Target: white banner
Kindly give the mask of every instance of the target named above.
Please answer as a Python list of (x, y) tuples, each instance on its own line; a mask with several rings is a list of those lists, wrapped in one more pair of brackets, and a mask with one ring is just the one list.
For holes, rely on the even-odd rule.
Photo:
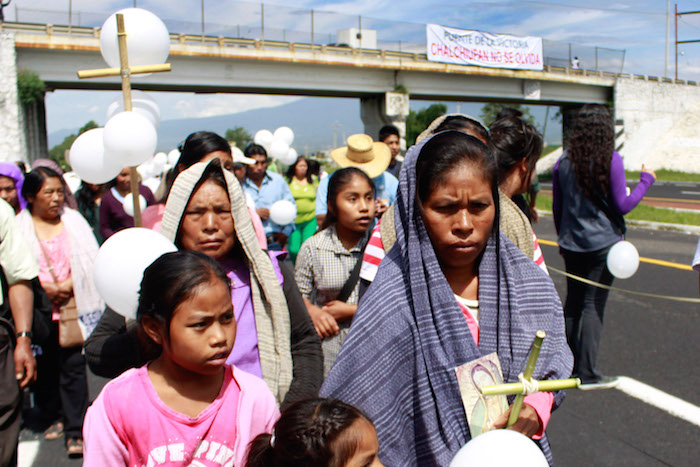
[(427, 35), (427, 54), (429, 61), (500, 68), (534, 70), (543, 70), (542, 39), (537, 37), (522, 37), (500, 34), (492, 34), (484, 32), (456, 29), (428, 23), (426, 31)]

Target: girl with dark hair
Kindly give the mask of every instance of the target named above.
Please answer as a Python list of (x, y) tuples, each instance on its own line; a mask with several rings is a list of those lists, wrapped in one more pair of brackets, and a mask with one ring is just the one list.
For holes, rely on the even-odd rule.
[(275, 425), (272, 434), (260, 434), (250, 445), (246, 467), (300, 467), (304, 466), (329, 467), (362, 466), (367, 467), (382, 467), (377, 455), (379, 448), (376, 431), (371, 421), (356, 408), (338, 400), (310, 399), (295, 403), (284, 411)]
[(212, 461), (219, 465), (243, 465), (249, 442), (261, 433), (269, 433), (279, 414), (275, 398), (262, 380), (225, 362), (234, 345), (237, 329), (230, 297), (230, 280), (216, 261), (201, 253), (182, 251), (164, 254), (145, 270), (141, 286), (137, 317), (139, 325), (151, 343), (162, 349), (159, 356), (140, 368), (129, 370), (105, 386), (86, 414), (84, 465), (113, 466), (159, 464), (198, 465)]
[[(612, 116), (605, 106), (591, 104), (583, 106), (576, 118), (567, 149), (555, 165), (553, 175), (553, 212), (560, 250), (568, 273), (607, 285), (612, 285), (613, 277), (606, 265), (607, 254), (613, 245), (623, 239), (626, 229), (623, 215), (635, 208), (657, 177), (655, 173), (643, 166), (639, 184), (627, 195), (626, 180), (622, 158), (614, 149), (614, 129)], [(597, 384), (601, 387), (613, 387), (617, 379), (605, 376), (596, 368), (596, 363), (608, 291), (567, 278), (567, 296), (564, 309), (568, 342), (574, 354), (574, 376), (581, 378), (583, 384)]]
[(542, 152), (543, 138), (534, 126), (517, 117), (505, 117), (494, 122), (490, 129), (490, 142), (498, 167), (499, 174), (500, 206), (500, 229), (526, 255), (532, 259), (546, 272), (547, 270), (539, 244), (528, 217), (515, 202), (513, 198), (529, 191), (536, 174), (535, 166)]
[(286, 175), (291, 193), (295, 200), (297, 207), (297, 216), (295, 220), (295, 230), (290, 235), (288, 244), (288, 248), (292, 261), (294, 262), (302, 244), (316, 232), (317, 228), (317, 224), (315, 218), (315, 211), (316, 191), (318, 187), (319, 180), (310, 171), (309, 161), (303, 156), (299, 156), (293, 165), (288, 168)]
[(89, 402), (85, 362), (80, 344), (61, 344), (59, 340), (59, 319), (75, 318), (75, 311), (83, 339), (89, 335), (101, 316), (104, 304), (94, 285), (92, 271), (98, 248), (97, 242), (90, 226), (78, 212), (64, 205), (64, 188), (59, 174), (47, 167), (40, 167), (27, 174), (22, 189), (22, 194), (27, 201), (27, 207), (17, 215), (17, 221), (40, 266), (39, 280), (53, 305), (51, 334), (42, 344), (42, 354), (37, 357), (38, 379), (35, 388), (35, 400), (42, 416), (51, 425), (45, 432), (46, 439), (58, 439), (65, 433), (66, 445), (69, 456), (79, 456), (82, 452), (82, 434), (83, 418)]
[(337, 170), (330, 177), (328, 195), (328, 212), (322, 230), (302, 245), (295, 268), (295, 277), (316, 331), (321, 338), (324, 357), (324, 376), (328, 373), (335, 360), (348, 332), (359, 301), (359, 267), (375, 213), (375, 191), (373, 182), (364, 171), (351, 167)]
[[(565, 340), (563, 316), (558, 295), (549, 277), (498, 231), (498, 170), (490, 149), (476, 138), (457, 131), (444, 131), (409, 150), (403, 165), (394, 216), (397, 240), (380, 266), (376, 278), (361, 300), (348, 337), (322, 388), (321, 396), (337, 398), (358, 407), (375, 422), (380, 444), (379, 458), (387, 465), (448, 465), (458, 450), (472, 438), (454, 368), (494, 352), (498, 355), (505, 382), (517, 381), (527, 362), (528, 351), (537, 330), (544, 330), (548, 335), (539, 357), (534, 379), (568, 378), (573, 360)], [(565, 394), (544, 392), (527, 395), (518, 419), (511, 428), (536, 439), (551, 462), (549, 446), (544, 432), (552, 410), (560, 404)], [(508, 411), (495, 420), (494, 428), (505, 427)]]
[[(134, 226), (134, 219), (124, 211), (123, 203), (125, 198), (131, 191), (131, 175), (129, 167), (124, 167), (120, 173), (111, 181), (107, 185), (107, 189), (101, 200), (99, 213), (100, 225), (100, 233), (103, 239), (107, 239), (116, 232), (126, 228)], [(144, 197), (148, 206), (152, 205), (156, 203), (155, 197), (149, 188), (139, 183), (139, 195)]]

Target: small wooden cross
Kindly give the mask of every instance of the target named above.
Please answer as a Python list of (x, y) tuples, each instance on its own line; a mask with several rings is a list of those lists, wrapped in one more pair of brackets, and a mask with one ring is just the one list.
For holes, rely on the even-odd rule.
[[(123, 14), (118, 13), (116, 16), (118, 36), (118, 43), (120, 59), (120, 68), (109, 68), (89, 70), (82, 70), (77, 72), (79, 78), (84, 79), (114, 76), (121, 76), (122, 91), (125, 111), (132, 111), (132, 102), (130, 77), (135, 74), (139, 74), (159, 72), (167, 72), (171, 71), (171, 67), (169, 63), (153, 65), (142, 65), (129, 67), (128, 61), (127, 44), (127, 34), (125, 30)], [(139, 192), (138, 173), (135, 167), (130, 167), (131, 188), (132, 198), (134, 209), (134, 225), (139, 228), (142, 224), (139, 198)]]

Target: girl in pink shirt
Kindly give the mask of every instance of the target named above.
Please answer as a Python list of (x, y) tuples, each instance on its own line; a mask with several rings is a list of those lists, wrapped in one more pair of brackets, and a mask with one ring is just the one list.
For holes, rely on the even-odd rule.
[(129, 370), (106, 385), (87, 413), (84, 428), (84, 465), (115, 466), (173, 466), (177, 465), (224, 466), (243, 465), (248, 443), (259, 434), (270, 433), (279, 413), (275, 398), (262, 380), (225, 363), (234, 343), (236, 327), (230, 295), (230, 282), (217, 262), (200, 253), (180, 251), (163, 255), (147, 268), (142, 282), (137, 319), (146, 336), (163, 349), (160, 356), (141, 368)]

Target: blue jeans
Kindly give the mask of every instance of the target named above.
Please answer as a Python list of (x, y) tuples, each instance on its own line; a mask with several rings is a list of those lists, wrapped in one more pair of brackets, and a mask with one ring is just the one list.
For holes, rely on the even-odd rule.
[[(574, 363), (573, 376), (581, 378), (583, 383), (589, 383), (598, 381), (602, 375), (596, 368), (598, 349), (602, 333), (604, 313), (609, 291), (601, 288), (585, 284), (577, 280), (567, 278), (567, 294), (564, 310), (567, 340), (574, 356)], [(563, 249), (560, 250), (565, 262), (566, 271), (572, 274), (607, 285), (611, 285), (614, 279), (606, 264), (607, 255), (612, 245), (602, 249), (591, 252), (575, 252)]]

